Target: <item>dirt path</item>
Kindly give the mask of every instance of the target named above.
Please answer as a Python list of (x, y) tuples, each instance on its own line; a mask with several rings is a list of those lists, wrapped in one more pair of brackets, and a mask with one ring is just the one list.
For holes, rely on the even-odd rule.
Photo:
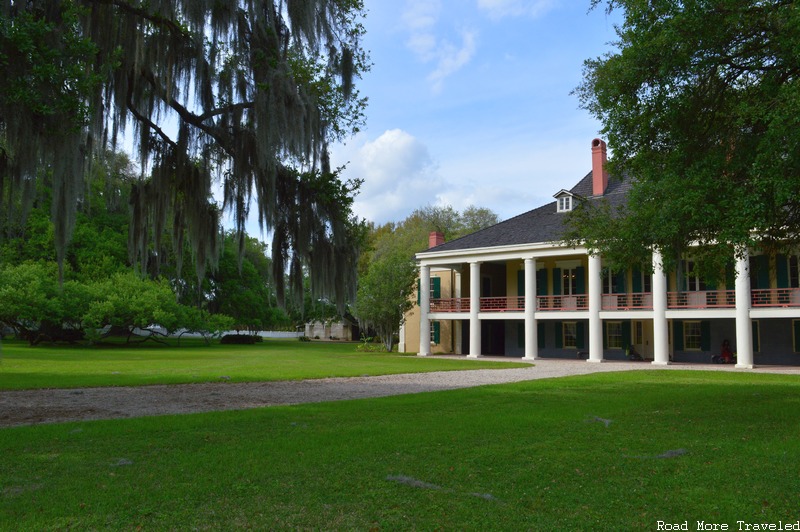
[(222, 382), (197, 384), (10, 391), (0, 391), (0, 427), (85, 420), (91, 420), (243, 409), (280, 405), (377, 397), (452, 389), (601, 372), (652, 369), (683, 369), (787, 373), (800, 375), (800, 368), (773, 367), (750, 370), (737, 370), (731, 366), (709, 365), (681, 365), (659, 366), (638, 362), (613, 362), (597, 364), (568, 360), (541, 360), (527, 368), (457, 371), (347, 378), (335, 378), (281, 382), (237, 383)]

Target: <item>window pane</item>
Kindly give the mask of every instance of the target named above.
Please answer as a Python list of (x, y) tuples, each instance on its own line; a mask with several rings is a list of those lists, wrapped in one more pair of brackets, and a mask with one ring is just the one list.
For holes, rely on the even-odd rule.
[(577, 277), (575, 269), (564, 269), (562, 275), (562, 295), (573, 295), (577, 293)]
[(622, 349), (622, 322), (608, 322), (606, 327), (607, 335), (607, 344), (609, 349)]
[(565, 322), (563, 325), (563, 344), (564, 348), (576, 348), (577, 342), (576, 343), (577, 335), (577, 328), (575, 322)]
[(699, 321), (686, 321), (684, 324), (684, 349), (689, 350), (701, 350), (701, 325)]
[(648, 273), (644, 273), (642, 278), (643, 282), (643, 292), (647, 293), (651, 293), (652, 291), (652, 275)]

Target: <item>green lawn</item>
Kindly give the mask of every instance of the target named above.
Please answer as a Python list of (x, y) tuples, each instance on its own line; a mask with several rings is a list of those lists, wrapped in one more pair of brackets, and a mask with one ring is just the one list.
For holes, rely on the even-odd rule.
[(44, 346), (31, 347), (22, 342), (3, 341), (0, 357), (0, 389), (58, 388), (186, 383), (226, 380), (232, 382), (283, 380), (422, 372), (435, 371), (526, 366), (527, 364), (469, 360), (433, 359), (406, 355), (358, 352), (355, 343), (299, 342), (295, 340), (268, 340), (256, 345), (220, 345), (217, 341), (208, 347), (201, 341), (182, 341), (180, 346), (165, 346), (153, 343), (135, 346), (117, 345), (110, 347)]
[(246, 411), (0, 429), (0, 530), (136, 530), (324, 529), (351, 530), (657, 530), (657, 522), (688, 523), (689, 530), (697, 530), (697, 521), (727, 525), (737, 531), (738, 523), (794, 523), (800, 519), (800, 380), (794, 376), (742, 373), (682, 371), (639, 371), (602, 374), (387, 398), (269, 408)]

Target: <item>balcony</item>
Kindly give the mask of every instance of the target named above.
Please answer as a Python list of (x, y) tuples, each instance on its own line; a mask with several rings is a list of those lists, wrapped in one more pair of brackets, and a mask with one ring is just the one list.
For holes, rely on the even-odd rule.
[(430, 312), (448, 313), (453, 312), (470, 312), (470, 298), (443, 298), (441, 299), (432, 299), (431, 301)]
[(480, 299), (480, 312), (494, 312), (517, 311), (521, 311), (525, 308), (523, 296), (510, 296), (506, 297), (488, 297)]
[(783, 288), (779, 289), (756, 289), (751, 291), (751, 306), (754, 308), (765, 308), (769, 307), (776, 308), (781, 308), (800, 307), (800, 289), (796, 288)]
[(667, 292), (667, 304), (669, 309), (706, 309), (735, 308), (735, 290), (719, 290), (717, 291)]
[[(667, 292), (667, 305), (670, 310), (691, 309), (735, 309), (735, 290), (718, 290), (717, 291)], [(751, 308), (800, 308), (800, 288), (787, 288), (785, 289), (756, 289), (751, 291)], [(602, 311), (650, 310), (653, 308), (653, 298), (651, 293), (602, 294)], [(579, 295), (537, 296), (537, 311), (588, 311), (588, 294)], [(523, 311), (525, 307), (525, 298), (521, 296), (480, 298), (480, 312), (506, 312)], [(445, 313), (470, 312), (470, 298), (443, 298), (431, 300), (430, 312)]]
[[(588, 295), (576, 295), (574, 296), (537, 296), (537, 308), (542, 311), (547, 310), (588, 310)], [(506, 297), (488, 297), (480, 298), (480, 312), (504, 312), (523, 311), (525, 307), (525, 298), (521, 296), (510, 296)], [(469, 312), (471, 307), (469, 298), (443, 298), (431, 300), (430, 312), (444, 313)]]
[(576, 295), (542, 296), (537, 296), (537, 311), (569, 311), (588, 310), (588, 295), (584, 294)]
[(602, 310), (607, 311), (649, 310), (653, 308), (651, 293), (622, 293), (618, 294), (603, 294), (602, 299)]

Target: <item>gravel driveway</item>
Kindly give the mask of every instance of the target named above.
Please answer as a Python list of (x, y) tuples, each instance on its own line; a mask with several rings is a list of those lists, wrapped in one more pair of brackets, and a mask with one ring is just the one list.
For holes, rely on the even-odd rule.
[(294, 381), (248, 383), (225, 382), (196, 384), (11, 391), (0, 391), (0, 427), (71, 421), (106, 419), (255, 408), (268, 406), (367, 398), (461, 388), (601, 372), (652, 369), (681, 369), (771, 372), (800, 374), (800, 368), (773, 367), (750, 370), (737, 370), (732, 366), (702, 364), (659, 366), (638, 362), (589, 363), (576, 360), (540, 360), (527, 368), (489, 369), (343, 378), (334, 378)]

